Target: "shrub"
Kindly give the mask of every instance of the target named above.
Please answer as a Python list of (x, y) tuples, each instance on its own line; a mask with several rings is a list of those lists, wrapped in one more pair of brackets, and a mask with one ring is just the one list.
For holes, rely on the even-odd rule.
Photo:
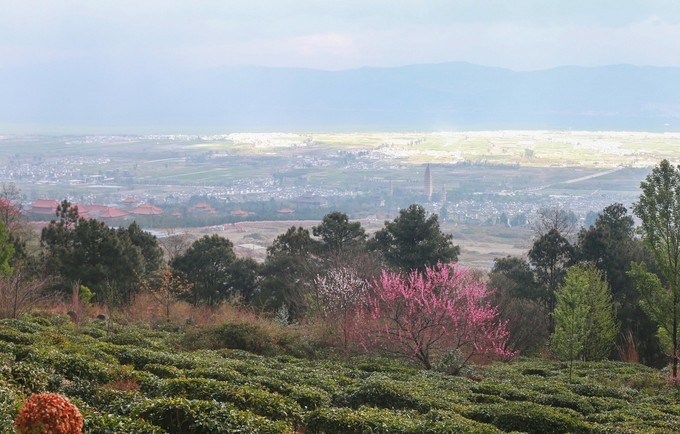
[(411, 433), (426, 434), (499, 434), (502, 432), (492, 425), (477, 422), (466, 418), (458, 414), (439, 410), (433, 410), (424, 415), (425, 422)]
[(12, 326), (6, 325), (0, 325), (0, 341), (10, 342), (11, 343), (23, 345), (30, 345), (35, 341), (35, 337), (31, 334), (21, 331), (17, 329)]
[(21, 434), (38, 434), (43, 433), (48, 434), (81, 434), (83, 427), (83, 418), (78, 409), (65, 397), (61, 395), (52, 393), (43, 393), (39, 394), (33, 394), (28, 400), (24, 402), (20, 411), (15, 421), (16, 430)]
[(183, 376), (183, 371), (175, 366), (171, 366), (160, 364), (152, 363), (144, 365), (143, 370), (151, 373), (157, 376), (157, 377), (166, 379), (169, 378), (178, 378)]
[(43, 392), (47, 390), (53, 377), (49, 372), (40, 365), (35, 363), (25, 361), (21, 361), (12, 365), (11, 370), (11, 379), (17, 384), (23, 387), (27, 391), (32, 393), (37, 392)]
[(450, 375), (458, 375), (461, 369), (465, 363), (465, 358), (459, 349), (455, 349), (448, 352), (438, 360), (433, 365), (434, 370)]
[(418, 408), (419, 402), (412, 396), (407, 388), (395, 381), (379, 377), (371, 377), (360, 385), (358, 389), (348, 394), (338, 396), (334, 401), (335, 405), (357, 408), (363, 405), (382, 408), (399, 409), (413, 409)]
[(238, 323), (227, 323), (215, 328), (210, 328), (191, 332), (186, 335), (182, 342), (184, 346), (190, 349), (212, 349), (227, 348), (247, 351), (258, 354), (275, 354), (274, 337), (266, 330), (258, 324), (240, 322)]
[(589, 426), (577, 418), (577, 413), (539, 405), (531, 402), (507, 402), (500, 404), (492, 404), (475, 406), (469, 409), (464, 416), (477, 421), (491, 424), (504, 431), (522, 431), (530, 434), (573, 433), (589, 432)]
[(20, 391), (15, 387), (5, 382), (1, 376), (0, 379), (0, 432), (6, 433), (7, 432), (12, 432), (14, 419), (19, 405), (21, 401), (20, 396)]
[(362, 407), (358, 409), (340, 408), (332, 407), (330, 408), (322, 408), (312, 411), (307, 417), (307, 432), (311, 434), (317, 433), (332, 434), (356, 434), (384, 432), (397, 433), (418, 432), (419, 422), (413, 419), (414, 413), (399, 412), (391, 410), (368, 407)]
[(273, 422), (246, 411), (240, 411), (218, 402), (212, 401), (191, 400), (175, 397), (173, 398), (161, 398), (147, 401), (138, 405), (133, 412), (133, 416), (143, 419), (166, 430), (170, 434), (188, 434), (233, 432), (282, 433), (293, 433), (292, 427), (282, 422)]
[(115, 414), (94, 412), (85, 413), (84, 420), (84, 432), (102, 434), (162, 434), (167, 432), (161, 428), (139, 418), (132, 418), (125, 416), (120, 416)]
[(164, 381), (160, 393), (164, 396), (182, 396), (190, 399), (211, 400), (229, 403), (242, 410), (247, 410), (260, 415), (274, 419), (283, 419), (297, 422), (301, 420), (302, 410), (298, 403), (288, 397), (247, 386), (240, 387), (213, 380), (193, 378), (194, 379), (170, 379)]

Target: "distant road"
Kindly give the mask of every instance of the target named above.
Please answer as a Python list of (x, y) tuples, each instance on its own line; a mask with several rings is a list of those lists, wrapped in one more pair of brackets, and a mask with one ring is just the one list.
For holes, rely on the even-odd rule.
[(581, 177), (568, 180), (552, 184), (548, 184), (530, 188), (519, 190), (519, 192), (531, 192), (543, 190), (560, 184), (571, 184), (595, 178), (603, 176), (614, 173), (623, 169), (623, 167), (619, 167), (603, 172)]
[(590, 179), (607, 175), (613, 173), (614, 173), (622, 169), (622, 167), (618, 167), (614, 169), (613, 169), (603, 172), (590, 175), (573, 179), (561, 182), (560, 184), (570, 184)]

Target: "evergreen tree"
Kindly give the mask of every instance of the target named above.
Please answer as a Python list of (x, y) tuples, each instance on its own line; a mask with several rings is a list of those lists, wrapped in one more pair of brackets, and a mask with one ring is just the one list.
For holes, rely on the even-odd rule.
[(437, 215), (433, 214), (427, 217), (425, 209), (421, 205), (413, 204), (407, 208), (401, 210), (399, 216), (391, 222), (386, 221), (384, 228), (376, 232), (369, 245), (372, 250), (377, 250), (382, 252), (386, 260), (391, 266), (407, 271), (416, 270), (424, 273), (426, 266), (433, 266), (440, 262), (445, 263), (456, 262), (461, 249), (452, 243), (452, 235), (443, 233), (440, 228)]
[(338, 253), (344, 249), (357, 246), (363, 243), (367, 237), (364, 229), (359, 222), (350, 223), (347, 214), (338, 211), (327, 214), (323, 219), (321, 224), (312, 228), (313, 235), (321, 238), (322, 245), (321, 246), (322, 251), (326, 253)]
[(592, 264), (572, 266), (567, 270), (563, 284), (556, 293), (556, 306), (553, 314), (555, 325), (555, 329), (551, 337), (551, 348), (558, 356), (571, 362), (575, 359), (581, 359), (586, 361), (601, 360), (609, 356), (618, 332), (618, 325), (615, 319), (611, 293), (602, 273)]
[(236, 258), (231, 240), (215, 235), (210, 236), (206, 235), (193, 243), (188, 250), (174, 259), (170, 264), (175, 272), (187, 278), (192, 285), (189, 297), (191, 302), (195, 305), (204, 304), (214, 306), (231, 296), (238, 295), (237, 289), (233, 285), (232, 276), (233, 272), (232, 268)]
[(641, 361), (648, 364), (658, 365), (661, 353), (658, 343), (654, 338), (657, 327), (640, 306), (640, 293), (636, 289), (634, 279), (627, 274), (632, 262), (644, 262), (653, 268), (653, 260), (641, 241), (635, 237), (634, 221), (623, 204), (615, 203), (604, 208), (594, 221), (592, 226), (579, 232), (575, 255), (578, 260), (592, 262), (604, 273), (611, 289), (619, 323), (625, 336), (632, 336)]

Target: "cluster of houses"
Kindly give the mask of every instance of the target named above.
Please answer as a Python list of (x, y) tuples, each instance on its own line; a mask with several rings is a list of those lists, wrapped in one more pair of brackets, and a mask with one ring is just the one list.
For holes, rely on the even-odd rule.
[[(127, 198), (122, 201), (120, 206), (112, 206), (93, 204), (88, 205), (76, 203), (72, 206), (77, 207), (79, 215), (85, 218), (94, 218), (104, 220), (109, 220), (125, 218), (130, 215), (142, 215), (146, 216), (159, 215), (163, 214), (163, 209), (146, 203), (138, 204), (136, 200), (132, 198)], [(27, 211), (30, 214), (50, 216), (55, 216), (56, 210), (59, 204), (57, 200), (43, 199), (37, 199), (32, 203)]]
[[(118, 206), (76, 203), (72, 206), (77, 207), (79, 216), (86, 218), (93, 218), (105, 221), (110, 220), (124, 219), (129, 217), (162, 215), (164, 210), (156, 206), (145, 203), (138, 203), (133, 197), (129, 197), (122, 200)], [(26, 210), (27, 214), (32, 214), (38, 216), (45, 216), (45, 220), (55, 217), (57, 208), (59, 204), (58, 200), (46, 199), (36, 199)], [(207, 202), (199, 202), (189, 207), (186, 210), (187, 215), (218, 215), (217, 210)], [(251, 213), (240, 208), (230, 212), (231, 217), (244, 218), (249, 217)], [(283, 208), (276, 211), (278, 215), (291, 215), (295, 213), (295, 210), (291, 208)], [(177, 210), (172, 213), (172, 216), (179, 218), (185, 216), (181, 211)]]

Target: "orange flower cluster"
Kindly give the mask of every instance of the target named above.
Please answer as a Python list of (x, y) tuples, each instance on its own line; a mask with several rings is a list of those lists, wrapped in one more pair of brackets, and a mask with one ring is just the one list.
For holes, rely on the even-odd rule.
[(23, 434), (82, 434), (83, 426), (83, 418), (77, 407), (70, 402), (67, 398), (61, 395), (53, 393), (41, 393), (39, 394), (33, 394), (29, 399), (24, 402), (20, 411), (15, 421), (15, 427), (18, 433)]

